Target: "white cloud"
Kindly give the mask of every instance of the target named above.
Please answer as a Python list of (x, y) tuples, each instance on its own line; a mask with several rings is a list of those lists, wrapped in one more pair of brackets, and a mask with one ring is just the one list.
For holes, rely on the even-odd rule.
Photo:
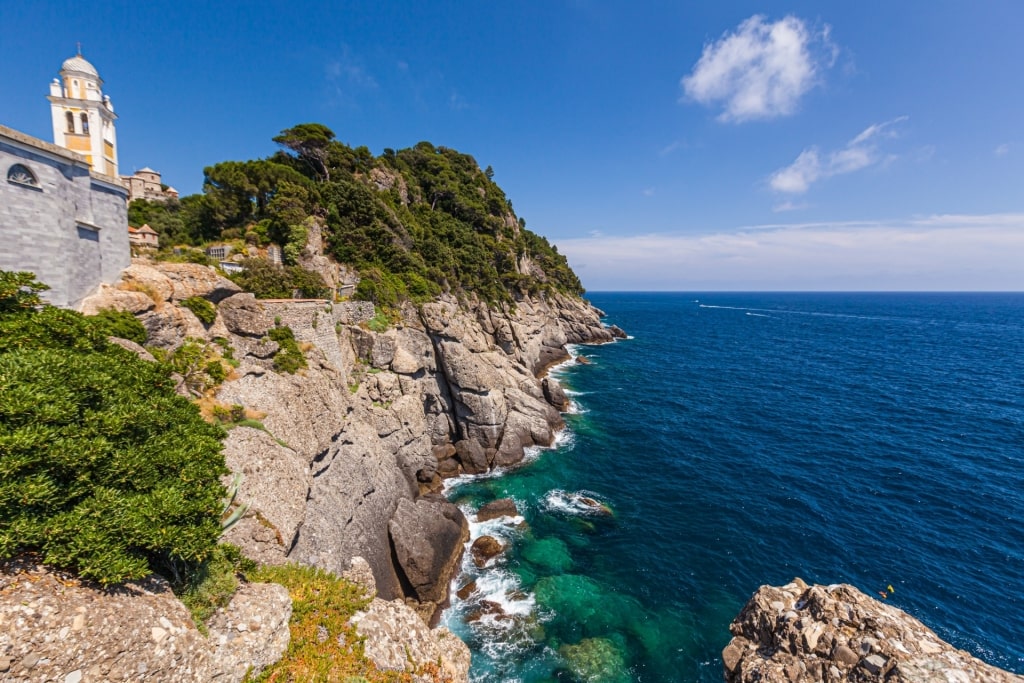
[(1024, 290), (1024, 214), (969, 215), (942, 215), (901, 221), (763, 225), (704, 235), (653, 234), (629, 236), (597, 235), (557, 241), (558, 250), (567, 256), (589, 290), (607, 290)]
[(997, 146), (993, 151), (995, 156), (1000, 157), (1004, 156), (1008, 154), (1010, 150), (1010, 146), (1008, 143), (1004, 143)]
[(871, 125), (851, 140), (842, 148), (823, 155), (815, 146), (803, 151), (792, 164), (776, 171), (769, 177), (769, 183), (773, 190), (784, 193), (801, 194), (807, 191), (814, 182), (825, 178), (857, 171), (879, 163), (889, 163), (896, 157), (880, 154), (878, 140), (896, 137), (896, 133), (891, 127), (907, 120), (906, 115), (885, 122)]
[(653, 197), (656, 193), (656, 187), (649, 187), (642, 190), (643, 196), (648, 197)]
[(734, 32), (724, 34), (718, 41), (705, 45), (701, 57), (692, 70), (681, 82), (686, 96), (704, 105), (722, 103), (725, 109), (718, 118), (722, 121), (740, 122), (755, 119), (768, 119), (791, 114), (795, 111), (801, 97), (820, 81), (820, 72), (834, 63), (838, 50), (829, 37), (830, 29), (827, 25), (821, 31), (813, 31), (801, 19), (790, 16), (769, 24), (762, 15), (754, 15), (740, 24)]

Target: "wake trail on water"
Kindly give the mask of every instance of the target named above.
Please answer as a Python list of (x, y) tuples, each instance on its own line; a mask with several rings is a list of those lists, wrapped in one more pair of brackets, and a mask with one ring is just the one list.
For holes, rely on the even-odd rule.
[(814, 317), (839, 318), (848, 319), (893, 321), (913, 323), (932, 322), (916, 318), (911, 318), (891, 316), (870, 316), (850, 314), (779, 309), (769, 309), (703, 304), (698, 304), (698, 308), (744, 311), (749, 315), (763, 317), (773, 317), (766, 314), (779, 314), (800, 315)]

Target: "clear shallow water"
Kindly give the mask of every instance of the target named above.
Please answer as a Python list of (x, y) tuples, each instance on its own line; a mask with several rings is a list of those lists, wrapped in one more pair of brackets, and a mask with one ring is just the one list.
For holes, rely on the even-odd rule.
[[(512, 544), (493, 566), (478, 570), (467, 560), (459, 586), (476, 577), (478, 592), (467, 600), (455, 599), (445, 619), (473, 648), (475, 681), (721, 681), (720, 651), (729, 640), (728, 624), (760, 584), (785, 584), (795, 576), (819, 583), (849, 582), (872, 594), (892, 583), (890, 602), (914, 615), (951, 642), (998, 666), (1024, 673), (1024, 330), (1024, 294), (680, 294), (598, 293), (590, 299), (634, 338), (606, 346), (576, 348), (593, 362), (556, 371), (578, 405), (559, 444), (507, 475), (453, 483), (448, 495), (469, 513), (497, 497), (515, 497), (525, 524), (495, 521), (473, 528)], [(609, 505), (614, 516), (595, 514), (573, 498), (579, 492)], [(482, 599), (503, 605), (503, 617)]]

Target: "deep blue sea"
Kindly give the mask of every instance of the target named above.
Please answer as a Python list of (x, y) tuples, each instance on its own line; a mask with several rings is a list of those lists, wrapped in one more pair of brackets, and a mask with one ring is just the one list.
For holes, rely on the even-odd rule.
[[(1024, 673), (1024, 294), (592, 293), (590, 300), (633, 337), (610, 345), (574, 347), (590, 364), (569, 363), (555, 371), (576, 404), (556, 448), (536, 452), (524, 466), (500, 476), (454, 481), (447, 494), (471, 515), (481, 504), (511, 495), (524, 518), (473, 524), (473, 535), (492, 534), (511, 546), (493, 565), (478, 570), (467, 557), (457, 588), (475, 578), (478, 590), (466, 600), (455, 599), (445, 621), (473, 648), (473, 680), (490, 682), (587, 681), (591, 683), (722, 681), (720, 652), (729, 639), (728, 625), (760, 584), (784, 584), (796, 576), (816, 583), (850, 583), (873, 595), (892, 584), (888, 601), (920, 619), (946, 640), (1000, 667)], [(590, 510), (581, 495), (609, 506), (611, 516)]]

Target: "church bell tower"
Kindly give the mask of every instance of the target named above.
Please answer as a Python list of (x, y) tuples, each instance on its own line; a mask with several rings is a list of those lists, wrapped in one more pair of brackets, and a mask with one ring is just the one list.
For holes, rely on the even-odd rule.
[(80, 52), (63, 62), (59, 75), (50, 85), (50, 100), (55, 144), (85, 156), (93, 172), (114, 178), (118, 178), (117, 159), (117, 146), (114, 122), (117, 118), (109, 97), (103, 94), (101, 89), (103, 82), (94, 66), (82, 57)]

